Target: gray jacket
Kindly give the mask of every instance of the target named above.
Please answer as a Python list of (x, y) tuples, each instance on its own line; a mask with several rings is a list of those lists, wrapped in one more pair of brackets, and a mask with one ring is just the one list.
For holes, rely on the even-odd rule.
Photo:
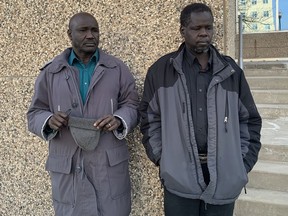
[(257, 161), (257, 156), (261, 145), (260, 140), (261, 119), (259, 115), (243, 72), (230, 57), (220, 55), (212, 45), (210, 50), (213, 57), (213, 76), (207, 92), (208, 135), (207, 139), (208, 151), (208, 167), (210, 175), (210, 182), (207, 187), (203, 178), (192, 121), (191, 104), (184, 74), (182, 70), (183, 44), (178, 51), (166, 55), (161, 58), (149, 68), (144, 85), (144, 91), (142, 101), (140, 102), (141, 128), (143, 135), (143, 143), (148, 156), (156, 165), (160, 165), (160, 177), (164, 185), (170, 192), (182, 197), (202, 200), (211, 204), (224, 204), (233, 202), (239, 195), (248, 180), (247, 174)]
[[(129, 156), (127, 144), (124, 138), (137, 124), (137, 115), (138, 97), (134, 79), (127, 66), (120, 60), (107, 54), (100, 50), (100, 58), (92, 77), (85, 104), (82, 103), (78, 85), (75, 78), (78, 69), (67, 64), (71, 49), (70, 47), (43, 67), (35, 83), (35, 89), (31, 104), (27, 114), (28, 120), (28, 127), (30, 131), (45, 140), (49, 139), (49, 153), (46, 165), (46, 169), (50, 172), (52, 183), (52, 192), (54, 207), (56, 215), (94, 215), (114, 216), (118, 215), (125, 216), (129, 215), (131, 206), (130, 187), (130, 180), (128, 168), (128, 162)], [(86, 152), (79, 149), (72, 137), (68, 128), (64, 128), (54, 137), (46, 136), (43, 130), (49, 117), (60, 108), (62, 112), (72, 108), (71, 116), (95, 119), (111, 114), (120, 117), (125, 127), (124, 134), (119, 134), (115, 132), (102, 133), (98, 145), (94, 151)]]

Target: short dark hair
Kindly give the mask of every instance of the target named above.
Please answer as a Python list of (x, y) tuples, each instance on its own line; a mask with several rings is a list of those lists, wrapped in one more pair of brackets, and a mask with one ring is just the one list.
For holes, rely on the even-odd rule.
[(187, 5), (181, 12), (180, 18), (180, 22), (181, 26), (187, 27), (187, 26), (191, 20), (191, 13), (196, 12), (207, 12), (211, 13), (212, 18), (214, 19), (213, 16), (212, 9), (211, 11), (210, 7), (205, 4), (201, 3), (194, 3)]

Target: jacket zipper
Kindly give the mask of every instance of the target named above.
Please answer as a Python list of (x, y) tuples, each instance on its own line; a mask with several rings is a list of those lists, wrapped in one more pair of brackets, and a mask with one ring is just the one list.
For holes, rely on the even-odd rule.
[[(182, 77), (180, 77), (180, 78), (185, 95), (185, 99), (187, 103), (188, 98), (187, 100), (187, 91), (186, 91), (184, 83)], [(188, 148), (188, 153), (190, 161), (191, 163), (192, 161), (193, 147), (190, 143), (191, 151), (189, 151), (189, 150)], [(185, 108), (185, 104), (186, 106), (185, 102), (182, 102), (182, 111), (184, 115), (186, 110)], [(188, 128), (189, 132), (189, 136), (191, 136), (190, 133), (190, 128)], [(189, 124), (189, 117), (188, 119), (188, 126)], [(179, 76), (184, 76), (180, 74)], [(188, 113), (186, 114), (189, 115)], [(186, 111), (188, 112), (188, 110)]]

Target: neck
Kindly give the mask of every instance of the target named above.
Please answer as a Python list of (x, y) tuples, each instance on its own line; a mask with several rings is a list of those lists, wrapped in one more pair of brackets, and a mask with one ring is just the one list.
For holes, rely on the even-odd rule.
[(209, 52), (203, 52), (199, 54), (195, 54), (195, 57), (198, 59), (199, 63), (200, 64), (202, 69), (205, 69), (207, 66), (209, 59)]
[(75, 52), (75, 51), (74, 49), (75, 54), (80, 61), (84, 64), (87, 64), (90, 60), (94, 53), (79, 53)]

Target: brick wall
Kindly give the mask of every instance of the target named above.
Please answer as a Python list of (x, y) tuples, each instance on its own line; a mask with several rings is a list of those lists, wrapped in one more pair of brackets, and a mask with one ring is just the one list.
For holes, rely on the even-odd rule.
[[(288, 58), (288, 31), (279, 31), (277, 32), (263, 33), (259, 33), (243, 34), (243, 59), (247, 59), (268, 58)], [(238, 58), (239, 40), (239, 35), (237, 35), (236, 38), (236, 54), (235, 54)]]

